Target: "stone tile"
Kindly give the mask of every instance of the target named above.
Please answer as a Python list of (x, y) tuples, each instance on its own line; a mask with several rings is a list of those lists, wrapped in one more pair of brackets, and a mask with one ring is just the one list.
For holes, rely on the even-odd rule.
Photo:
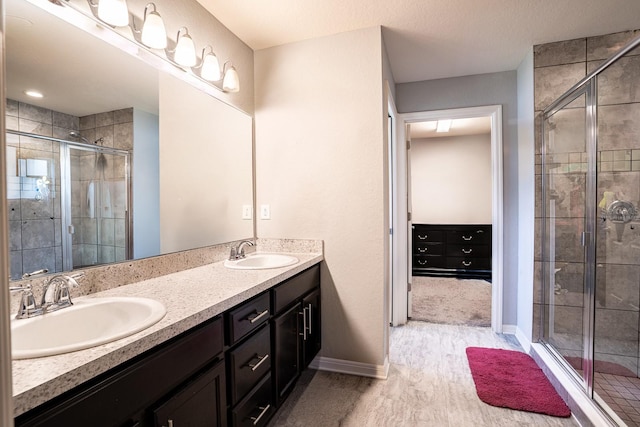
[(26, 103), (20, 102), (19, 105), (19, 117), (22, 119), (28, 119), (28, 120), (50, 125), (53, 123), (53, 115), (51, 110)]
[[(107, 126), (97, 127), (95, 131), (95, 145), (107, 147), (114, 147), (114, 125), (109, 125)], [(102, 141), (98, 141), (101, 139), (102, 137)]]
[(96, 126), (96, 115), (87, 115), (89, 116), (84, 116), (79, 118), (79, 126), (81, 131), (87, 130), (90, 129), (94, 129)]
[[(640, 135), (640, 103), (631, 103), (633, 104), (610, 105), (599, 106), (598, 111), (598, 146), (599, 150), (610, 150), (633, 149), (638, 147), (638, 138)], [(633, 160), (640, 160), (640, 154), (639, 156)]]
[(114, 126), (114, 136), (113, 147), (118, 149), (125, 150), (133, 150), (133, 122), (119, 124)]
[(20, 131), (25, 132), (46, 136), (53, 136), (53, 128), (51, 124), (44, 123), (27, 119), (20, 118), (18, 126)]
[(38, 219), (34, 220), (26, 220), (21, 222), (22, 248), (25, 249), (35, 249), (55, 246), (55, 232), (54, 221), (50, 219)]
[[(587, 61), (606, 60), (622, 49), (625, 45), (636, 37), (640, 33), (637, 29), (636, 31), (628, 31), (599, 36), (591, 37), (587, 38), (586, 42), (587, 54)], [(637, 47), (632, 53), (636, 55), (639, 53)]]
[(115, 246), (115, 220), (112, 218), (100, 218), (99, 239), (100, 239), (98, 243), (101, 245), (106, 245)]
[(11, 99), (6, 98), (6, 109), (5, 113), (7, 116), (18, 117), (19, 115), (19, 102)]
[(126, 109), (117, 110), (113, 111), (114, 118), (113, 120), (114, 124), (128, 123), (132, 123), (133, 121), (133, 108), (124, 108)]
[(20, 251), (22, 248), (22, 220), (13, 220), (9, 222), (9, 251)]
[(110, 126), (114, 124), (114, 115), (113, 110), (109, 112), (99, 113), (95, 115), (95, 127), (99, 127)]
[(54, 217), (53, 205), (51, 202), (37, 201), (33, 199), (21, 199), (21, 211), (22, 219), (25, 220), (48, 219), (49, 220)]
[(539, 68), (534, 69), (534, 84), (535, 110), (543, 110), (586, 75), (586, 69), (584, 63), (571, 64)]
[(26, 272), (34, 271), (45, 268), (51, 271), (55, 271), (55, 251), (54, 247), (47, 247), (49, 248), (28, 249), (22, 250), (22, 256), (23, 270)]
[(546, 153), (579, 153), (586, 152), (586, 130), (585, 109), (581, 107), (577, 108), (564, 109), (551, 116), (548, 121), (550, 125), (548, 128), (549, 134), (547, 138), (547, 143), (553, 142), (553, 147), (549, 147)]
[(22, 263), (22, 251), (10, 251), (10, 276), (11, 280), (19, 280), (23, 274)]
[(577, 39), (557, 42), (534, 46), (534, 68), (542, 67), (560, 65), (586, 61), (586, 38)]
[(98, 245), (98, 257), (97, 261), (99, 264), (112, 263), (116, 261), (115, 252), (115, 246)]
[(640, 102), (640, 86), (638, 83), (638, 75), (640, 75), (640, 56), (628, 56), (620, 59), (603, 71), (598, 77), (598, 106), (605, 105)]
[(9, 220), (18, 220), (18, 221), (22, 219), (21, 210), (21, 203), (20, 199), (10, 199), (8, 202), (8, 212)]
[(19, 129), (19, 118), (16, 116), (7, 116), (5, 125), (7, 130), (11, 130), (18, 131)]
[(596, 309), (595, 336), (594, 343), (596, 352), (619, 355), (623, 356), (638, 357), (638, 323), (639, 315), (638, 311), (617, 310), (603, 309)]
[(79, 130), (79, 118), (68, 114), (62, 113), (53, 110), (53, 121), (52, 123), (54, 127), (59, 127), (68, 129), (73, 130)]

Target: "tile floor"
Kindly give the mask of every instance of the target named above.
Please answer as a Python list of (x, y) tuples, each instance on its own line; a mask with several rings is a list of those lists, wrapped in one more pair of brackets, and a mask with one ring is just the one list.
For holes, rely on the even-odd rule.
[(595, 372), (595, 380), (594, 389), (598, 396), (607, 403), (610, 408), (630, 427), (640, 426), (640, 378), (628, 377)]
[(489, 406), (478, 399), (468, 365), (465, 350), (467, 346), (481, 346), (510, 349), (520, 349), (514, 336), (493, 334), (489, 328), (434, 324), (412, 321), (405, 326), (392, 329), (390, 348), (390, 367), (388, 380), (381, 380), (319, 371), (307, 370), (301, 378), (289, 398), (270, 422), (269, 426), (300, 427), (330, 427), (334, 426), (383, 427), (465, 427), (534, 426), (538, 427), (573, 426), (579, 425), (571, 418), (559, 418)]

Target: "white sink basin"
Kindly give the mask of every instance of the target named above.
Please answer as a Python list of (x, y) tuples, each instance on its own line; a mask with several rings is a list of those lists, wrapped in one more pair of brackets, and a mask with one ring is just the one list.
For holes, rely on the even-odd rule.
[(145, 329), (154, 324), (164, 317), (166, 310), (163, 304), (152, 299), (135, 297), (83, 298), (74, 302), (73, 306), (39, 316), (27, 319), (11, 320), (12, 348), (12, 359), (22, 359), (54, 355), (88, 348), (123, 338)]
[(257, 253), (248, 256), (242, 259), (232, 261), (227, 259), (224, 264), (226, 268), (248, 270), (265, 269), (278, 268), (293, 265), (299, 262), (298, 258), (289, 255), (265, 253)]

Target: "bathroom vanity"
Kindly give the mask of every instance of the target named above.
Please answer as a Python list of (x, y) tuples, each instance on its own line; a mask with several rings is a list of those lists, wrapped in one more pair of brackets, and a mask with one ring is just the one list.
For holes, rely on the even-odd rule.
[(267, 270), (229, 270), (220, 262), (116, 288), (90, 296), (147, 296), (163, 302), (168, 310), (166, 316), (157, 324), (128, 338), (85, 350), (43, 358), (14, 361), (14, 394), (17, 426), (62, 425), (120, 426), (264, 426), (284, 401), (302, 370), (306, 368), (321, 348), (320, 309), (320, 254), (295, 254), (301, 261), (294, 266)]

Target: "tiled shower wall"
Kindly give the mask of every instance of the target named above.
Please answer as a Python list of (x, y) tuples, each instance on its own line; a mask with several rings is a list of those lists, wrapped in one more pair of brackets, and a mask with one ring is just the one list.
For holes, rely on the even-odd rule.
[[(60, 197), (60, 172), (58, 144), (48, 141), (30, 137), (7, 134), (7, 146), (15, 149), (16, 159), (33, 159), (46, 160), (50, 176), (50, 196), (38, 201), (32, 196), (36, 178), (18, 177), (16, 164), (16, 176), (8, 176), (9, 194), (8, 206), (9, 212), (9, 238), (11, 279), (19, 279), (22, 273), (44, 268), (50, 271), (62, 271), (62, 231)], [(103, 136), (105, 145), (132, 151), (133, 137), (132, 108), (80, 118), (14, 100), (7, 100), (6, 109), (6, 125), (8, 130), (15, 130), (63, 139), (71, 139), (68, 132), (80, 130), (90, 142)], [(99, 260), (96, 255), (94, 264)], [(114, 241), (114, 256), (116, 246)]]
[[(638, 367), (638, 330), (640, 298), (640, 226), (620, 226), (599, 220), (597, 242), (596, 325), (595, 358), (618, 362), (637, 373)], [(631, 201), (637, 206), (640, 201), (640, 109), (640, 59), (637, 49), (604, 72), (599, 79), (598, 116), (598, 152), (597, 156), (599, 201), (603, 198), (603, 191), (612, 191), (618, 198)], [(534, 317), (534, 338), (541, 338), (542, 269), (541, 256), (542, 241), (541, 154), (542, 141), (541, 113), (547, 106), (637, 35), (638, 30), (608, 35), (534, 46), (534, 59), (536, 127), (536, 225)], [(560, 253), (572, 254), (556, 277), (563, 289), (556, 293), (556, 324), (560, 324), (568, 335), (582, 336), (582, 312), (583, 266), (582, 248), (574, 232), (562, 233), (562, 226), (556, 226), (556, 247)], [(557, 163), (565, 188), (556, 180), (555, 187), (568, 196), (564, 202), (558, 204), (565, 221), (581, 221), (582, 213), (577, 213), (571, 203), (583, 203), (584, 194), (572, 194), (585, 183), (586, 158), (581, 151), (554, 157), (553, 161)], [(576, 109), (577, 114), (584, 114), (584, 108)]]

